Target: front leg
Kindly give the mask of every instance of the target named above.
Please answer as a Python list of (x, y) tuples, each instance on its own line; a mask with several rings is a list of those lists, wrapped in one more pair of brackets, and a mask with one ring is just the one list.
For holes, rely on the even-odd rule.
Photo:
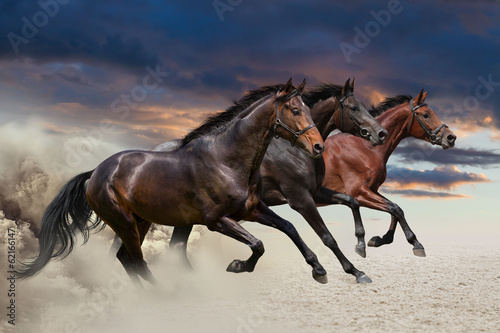
[(313, 268), (312, 275), (315, 280), (321, 283), (327, 283), (327, 274), (325, 270), (319, 262), (316, 255), (309, 249), (302, 239), (293, 225), (288, 221), (280, 217), (271, 210), (261, 201), (260, 201), (252, 213), (246, 219), (260, 223), (264, 225), (273, 227), (285, 233), (295, 244), (309, 265)]
[[(393, 217), (390, 228), (386, 235), (382, 238), (376, 236), (367, 244), (370, 246), (377, 244), (377, 242), (383, 242), (385, 237), (387, 241), (392, 241), (393, 234), (398, 221), (399, 222), (408, 242), (413, 245), (413, 251), (414, 255), (422, 257), (426, 256), (424, 248), (415, 235), (409, 226), (405, 218), (404, 213), (400, 207), (396, 204), (379, 194), (374, 192), (367, 188), (362, 188), (356, 197), (360, 204), (362, 206), (390, 213)], [(380, 243), (380, 245), (385, 243)]]
[(233, 272), (237, 273), (244, 272), (251, 272), (253, 271), (258, 260), (264, 254), (264, 247), (262, 241), (256, 238), (246, 230), (238, 223), (233, 219), (226, 217), (222, 217), (221, 219), (212, 223), (207, 223), (207, 226), (210, 230), (219, 232), (243, 243), (249, 246), (252, 250), (252, 254), (248, 260), (235, 260), (225, 269), (229, 272)]
[(395, 216), (391, 215), (391, 223), (389, 229), (386, 234), (382, 237), (377, 236), (373, 236), (368, 243), (368, 246), (373, 247), (379, 247), (383, 245), (390, 244), (393, 242), (395, 230), (397, 226), (398, 221)]
[(359, 204), (357, 200), (351, 196), (346, 194), (335, 191), (327, 188), (323, 186), (320, 186), (314, 195), (314, 200), (317, 206), (329, 205), (338, 204), (342, 204), (350, 207), (353, 214), (355, 229), (355, 235), (357, 238), (357, 244), (355, 247), (355, 252), (365, 259), (366, 255), (365, 230), (362, 221), (359, 208)]

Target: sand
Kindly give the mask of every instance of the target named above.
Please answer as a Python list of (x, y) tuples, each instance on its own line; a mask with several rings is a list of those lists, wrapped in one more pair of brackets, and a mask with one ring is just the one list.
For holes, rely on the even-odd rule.
[[(161, 237), (149, 242), (147, 256), (151, 269), (162, 284), (157, 287), (146, 286), (145, 291), (134, 288), (118, 263), (106, 261), (106, 253), (110, 240), (110, 234), (94, 235), (88, 245), (78, 248), (68, 259), (50, 264), (41, 274), (30, 280), (17, 282), (17, 324), (14, 330), (2, 319), (2, 331), (24, 332), (225, 332), (487, 332), (500, 332), (500, 246), (494, 243), (459, 245), (426, 243), (427, 258), (414, 257), (410, 246), (404, 242), (383, 248), (368, 249), (368, 257), (364, 259), (353, 253), (352, 246), (344, 248), (346, 254), (353, 263), (373, 279), (372, 284), (356, 284), (354, 277), (344, 274), (333, 255), (316, 243), (312, 246), (328, 273), (329, 283), (323, 286), (312, 279), (311, 270), (288, 239), (275, 231), (260, 229), (255, 232), (266, 244), (266, 252), (253, 273), (235, 274), (225, 272), (225, 267), (234, 258), (246, 258), (250, 252), (246, 247), (213, 233), (201, 233), (189, 252), (195, 272), (186, 272), (181, 268), (177, 256), (164, 246), (165, 241)], [(7, 286), (1, 283), (2, 295)], [(345, 242), (354, 244), (354, 238)]]

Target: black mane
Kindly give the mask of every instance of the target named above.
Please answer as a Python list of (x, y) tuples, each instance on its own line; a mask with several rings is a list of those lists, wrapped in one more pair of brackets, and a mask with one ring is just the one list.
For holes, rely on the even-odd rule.
[[(255, 102), (271, 94), (275, 94), (280, 90), (284, 89), (285, 85), (283, 84), (275, 84), (277, 85), (264, 86), (247, 92), (244, 97), (236, 101), (233, 101), (233, 105), (229, 106), (225, 111), (216, 113), (210, 116), (197, 128), (188, 133), (180, 142), (179, 148), (184, 146), (193, 140), (211, 133), (218, 133), (222, 131), (229, 122)], [(287, 94), (279, 97), (276, 101), (285, 102), (300, 94), (297, 89), (293, 89)]]
[(343, 86), (332, 84), (322, 83), (321, 85), (309, 90), (303, 94), (303, 100), (305, 104), (309, 107), (311, 107), (319, 101), (321, 100), (325, 100), (333, 96), (340, 97), (342, 93)]
[(369, 110), (369, 113), (374, 117), (380, 115), (386, 111), (404, 103), (408, 103), (412, 98), (412, 96), (408, 95), (400, 95), (393, 97), (389, 97), (379, 104), (377, 106), (371, 105), (371, 110)]

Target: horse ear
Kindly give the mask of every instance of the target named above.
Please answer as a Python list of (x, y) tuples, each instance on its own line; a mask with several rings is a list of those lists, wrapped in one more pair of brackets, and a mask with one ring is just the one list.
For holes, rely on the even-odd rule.
[(422, 98), (424, 93), (424, 89), (423, 88), (419, 94), (416, 99), (417, 103), (417, 105), (422, 104), (423, 102)]
[(351, 84), (351, 86), (350, 91), (353, 92), (354, 92), (355, 78), (354, 76)]
[(305, 88), (306, 84), (306, 80), (305, 78), (301, 84), (300, 84), (298, 88), (297, 88), (300, 94), (302, 94)]
[(285, 93), (288, 93), (293, 89), (292, 78), (291, 76), (290, 78), (285, 85), (284, 90)]
[(350, 87), (350, 77), (345, 83), (345, 84), (342, 90), (342, 95), (346, 95), (349, 91)]
[(425, 102), (425, 100), (427, 96), (427, 91), (425, 91), (422, 96), (422, 102)]

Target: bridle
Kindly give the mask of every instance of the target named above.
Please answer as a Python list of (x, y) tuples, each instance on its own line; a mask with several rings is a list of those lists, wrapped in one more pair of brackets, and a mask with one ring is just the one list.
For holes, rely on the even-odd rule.
[[(447, 125), (443, 123), (439, 126), (433, 131), (426, 126), (417, 116), (416, 112), (415, 112), (418, 108), (429, 105), (427, 103), (423, 103), (415, 107), (413, 107), (413, 99), (411, 99), (409, 103), (412, 114), (412, 116), (410, 122), (408, 126), (408, 132), (410, 135), (413, 124), (413, 119), (416, 119), (417, 121), (428, 136), (429, 140), (434, 144), (438, 144), (437, 135), (443, 128), (448, 128), (448, 126)], [(442, 141), (445, 133), (444, 129), (443, 132), (440, 138), (440, 141)]]
[(363, 134), (366, 130), (363, 131), (363, 129), (359, 122), (358, 122), (351, 116), (349, 112), (345, 111), (345, 107), (343, 103), (347, 98), (354, 95), (352, 92), (350, 92), (344, 96), (340, 99), (339, 98), (340, 108), (340, 126), (339, 130), (343, 133), (343, 116), (344, 112), (349, 118), (356, 126), (360, 131), (361, 135), (365, 136), (369, 133), (365, 133), (366, 135)]
[[(274, 125), (274, 129), (275, 137), (278, 138), (280, 137), (276, 134), (279, 126), (283, 127), (286, 130), (291, 133), (295, 136), (295, 138), (291, 143), (292, 147), (293, 147), (300, 136), (310, 129), (316, 126), (314, 123), (310, 125), (298, 132), (292, 129), (284, 123), (283, 123), (279, 117), (279, 103), (277, 99), (276, 102), (276, 120)], [(290, 97), (294, 97), (301, 94), (297, 91)], [(279, 95), (280, 91), (278, 91), (276, 95), (277, 96)]]

